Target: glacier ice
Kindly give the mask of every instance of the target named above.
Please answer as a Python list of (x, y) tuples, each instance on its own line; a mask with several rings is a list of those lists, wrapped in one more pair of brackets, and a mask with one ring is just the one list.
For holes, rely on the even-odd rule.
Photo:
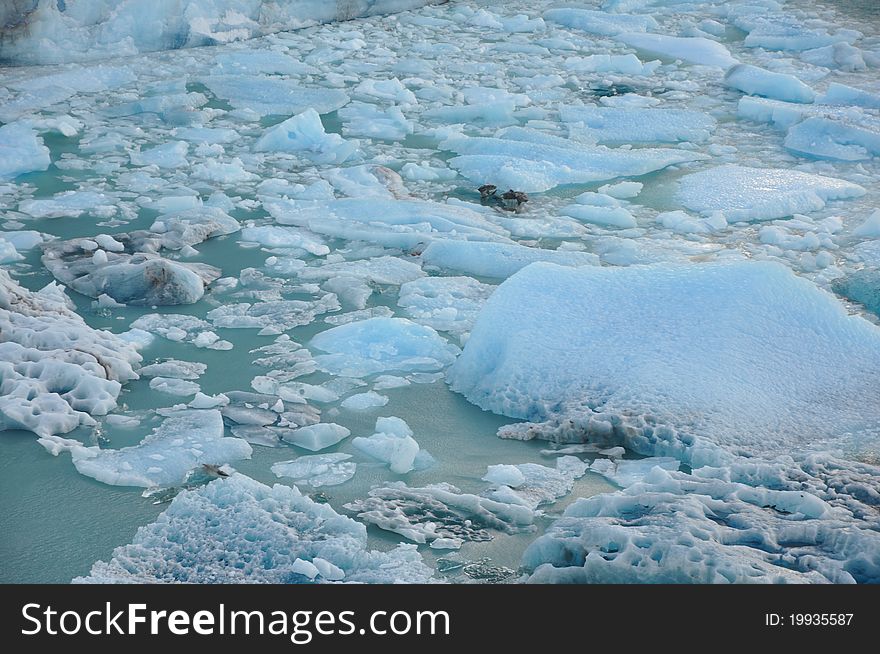
[(354, 377), (359, 377), (384, 372), (437, 371), (453, 362), (459, 350), (455, 345), (449, 343), (429, 327), (417, 324), (404, 318), (378, 317), (337, 326), (320, 333), (311, 339), (310, 346), (327, 353), (314, 356), (318, 367), (332, 374)]
[(816, 94), (811, 88), (792, 75), (773, 72), (759, 67), (747, 64), (738, 64), (733, 66), (726, 72), (724, 80), (727, 85), (752, 95), (758, 95), (790, 102), (810, 103), (815, 100)]
[(769, 168), (755, 168), (733, 165), (724, 165), (685, 175), (679, 181), (678, 197), (686, 208), (705, 214), (720, 212), (730, 221), (763, 221), (787, 217), (795, 213), (802, 213), (822, 209), (828, 201), (856, 198), (865, 194), (865, 189), (859, 185), (839, 179), (793, 170)]
[(122, 384), (137, 377), (136, 369), (142, 358), (134, 346), (108, 331), (92, 329), (72, 308), (72, 303), (54, 282), (38, 292), (28, 291), (11, 278), (5, 270), (0, 270), (0, 427), (0, 431), (8, 429), (27, 429), (44, 438), (66, 433), (80, 426), (92, 426), (96, 424), (91, 415), (104, 415), (115, 408)]
[(354, 155), (357, 149), (356, 145), (346, 141), (337, 134), (326, 134), (317, 111), (310, 108), (268, 129), (254, 144), (254, 149), (259, 152), (274, 152), (297, 153), (317, 163), (323, 164), (334, 163), (343, 163)]
[(320, 451), (338, 443), (349, 436), (351, 432), (346, 428), (335, 423), (320, 423), (309, 425), (293, 430), (282, 432), (281, 436), (283, 441), (293, 444), (310, 451)]
[[(574, 269), (535, 263), (503, 283), (488, 301), (462, 353), (447, 375), (450, 385), (483, 408), (529, 421), (500, 429), (500, 436), (620, 445), (646, 456), (672, 457), (691, 466), (692, 472), (669, 471), (650, 464), (619, 462), (600, 471), (617, 478), (627, 489), (575, 502), (549, 531), (528, 549), (522, 560), (535, 581), (867, 581), (875, 578), (880, 552), (875, 520), (863, 521), (874, 501), (863, 490), (876, 483), (877, 469), (822, 453), (875, 444), (880, 425), (874, 380), (880, 367), (880, 330), (859, 316), (848, 315), (835, 298), (777, 264), (744, 261), (727, 263)], [(531, 299), (529, 312), (520, 310), (523, 294)], [(834, 473), (852, 482), (832, 482)], [(638, 323), (650, 330), (632, 330)]]
[[(414, 546), (401, 545), (388, 552), (368, 550), (366, 526), (335, 512), (328, 504), (319, 504), (292, 487), (277, 485), (270, 487), (236, 473), (198, 489), (180, 493), (157, 521), (139, 529), (131, 544), (117, 548), (109, 562), (98, 561), (92, 568), (89, 576), (77, 578), (75, 583), (255, 583), (299, 583), (310, 580), (294, 571), (296, 560), (311, 561), (319, 573), (312, 581), (332, 581), (324, 573), (339, 577), (334, 568), (344, 571), (346, 582), (426, 583), (433, 573), (423, 562)], [(261, 534), (259, 539), (251, 538), (252, 533)], [(332, 567), (322, 564), (318, 559), (328, 562)]]
[(422, 261), (429, 266), (484, 277), (503, 279), (508, 277), (533, 262), (546, 261), (569, 266), (598, 265), (598, 257), (591, 253), (574, 251), (552, 250), (515, 244), (460, 241), (437, 241), (430, 244), (422, 254)]
[(470, 277), (447, 277), (424, 277), (401, 284), (398, 300), (398, 306), (402, 307), (406, 316), (414, 321), (440, 331), (444, 331), (459, 335), (469, 331), (485, 301), (494, 290), (494, 286), (480, 282)]
[(702, 112), (687, 109), (604, 107), (568, 105), (560, 107), (560, 117), (563, 121), (571, 123), (583, 123), (584, 127), (583, 133), (600, 143), (637, 143), (693, 141), (700, 142), (708, 140), (716, 125), (716, 119)]
[(739, 62), (723, 44), (703, 37), (679, 37), (662, 34), (655, 34), (640, 32), (623, 32), (613, 35), (615, 39), (639, 50), (673, 59), (679, 59), (695, 64), (718, 67), (727, 69)]
[(10, 180), (24, 173), (46, 170), (51, 163), (49, 150), (38, 135), (30, 126), (23, 123), (8, 123), (0, 127), (0, 181)]
[(80, 473), (111, 485), (154, 487), (165, 487), (178, 485), (184, 482), (188, 472), (202, 464), (217, 465), (251, 457), (252, 449), (244, 440), (224, 436), (223, 416), (216, 410), (190, 410), (175, 411), (166, 418), (158, 428), (137, 445), (116, 450), (94, 447), (74, 446), (70, 449), (74, 465)]
[(704, 155), (680, 150), (655, 148), (613, 149), (602, 146), (594, 146), (525, 128), (514, 127), (502, 130), (493, 137), (453, 137), (441, 143), (441, 148), (459, 154), (448, 162), (463, 175), (478, 185), (490, 183), (502, 188), (512, 188), (529, 193), (546, 191), (560, 185), (606, 181), (621, 177), (639, 176), (677, 164), (704, 159)]
[(611, 36), (626, 32), (640, 32), (653, 31), (659, 28), (657, 21), (649, 15), (639, 15), (619, 13), (611, 13), (581, 8), (555, 8), (543, 12), (543, 18), (565, 26), (595, 34)]
[(356, 437), (351, 441), (354, 447), (375, 459), (382, 461), (388, 464), (391, 471), (398, 474), (404, 474), (416, 469), (427, 467), (433, 460), (427, 452), (421, 449), (418, 443), (413, 437), (413, 432), (407, 423), (398, 417), (379, 417), (376, 422), (374, 434), (368, 437)]
[(351, 479), (356, 473), (356, 463), (349, 461), (353, 455), (341, 453), (330, 453), (319, 455), (306, 455), (293, 460), (278, 462), (272, 465), (271, 470), (276, 476), (294, 479), (296, 483), (306, 484), (314, 488), (339, 485)]

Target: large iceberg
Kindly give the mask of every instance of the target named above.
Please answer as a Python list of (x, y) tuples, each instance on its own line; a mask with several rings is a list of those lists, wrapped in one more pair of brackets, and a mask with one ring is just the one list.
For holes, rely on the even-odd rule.
[(180, 493), (156, 522), (139, 529), (131, 544), (117, 548), (109, 562), (98, 561), (92, 568), (89, 576), (76, 579), (76, 583), (317, 583), (338, 580), (338, 573), (329, 579), (323, 575), (307, 576), (301, 574), (303, 560), (320, 569), (328, 562), (344, 573), (342, 582), (423, 583), (430, 580), (432, 572), (412, 545), (402, 545), (388, 552), (368, 550), (366, 526), (335, 512), (331, 506), (315, 502), (292, 487), (277, 485), (270, 487), (237, 473), (225, 479), (219, 479), (199, 489)]
[(362, 2), (274, 2), (263, 0), (64, 0), (33, 0), (29, 2), (4, 3), (0, 10), (0, 63), (40, 64), (91, 60), (153, 51), (224, 43), (320, 23), (395, 12), (441, 2), (446, 0), (367, 0)]
[(624, 491), (578, 501), (553, 528), (530, 548), (523, 561), (538, 581), (816, 581), (875, 581), (880, 578), (880, 530), (875, 513), (878, 468), (828, 455), (827, 451), (876, 458), (880, 423), (880, 386), (880, 329), (859, 316), (849, 315), (836, 298), (777, 264), (745, 261), (709, 264), (569, 268), (535, 263), (503, 283), (488, 301), (462, 353), (447, 375), (450, 385), (482, 408), (529, 421), (501, 429), (503, 436), (621, 445), (646, 456), (672, 456), (691, 466), (692, 472), (652, 471)]

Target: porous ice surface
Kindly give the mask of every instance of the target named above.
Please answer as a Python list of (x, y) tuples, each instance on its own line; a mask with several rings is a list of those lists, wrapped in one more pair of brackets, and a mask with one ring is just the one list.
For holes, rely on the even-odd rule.
[[(877, 581), (880, 555), (875, 486), (880, 475), (875, 467), (836, 458), (834, 453), (859, 452), (875, 457), (880, 427), (876, 379), (880, 364), (880, 329), (862, 318), (851, 314), (832, 296), (778, 264), (743, 261), (727, 263), (574, 269), (535, 263), (503, 283), (486, 304), (463, 351), (447, 375), (451, 387), (485, 409), (530, 421), (501, 429), (501, 436), (621, 445), (646, 456), (674, 457), (692, 467), (691, 474), (655, 467), (645, 475), (620, 474), (616, 481), (629, 485), (624, 491), (576, 501), (554, 527), (530, 547), (523, 558), (535, 581), (833, 581)], [(531, 297), (531, 311), (522, 312), (522, 297)]]
[(124, 486), (165, 487), (178, 485), (184, 482), (188, 472), (203, 464), (221, 465), (233, 461), (250, 458), (253, 449), (243, 439), (225, 437), (222, 415), (218, 410), (182, 410), (170, 414), (156, 430), (137, 445), (116, 450), (73, 445), (70, 449), (74, 465), (80, 473), (107, 484)]
[[(117, 548), (109, 562), (98, 561), (88, 576), (75, 579), (76, 583), (299, 583), (336, 581), (337, 573), (329, 578), (320, 573), (322, 567), (327, 575), (334, 567), (345, 573), (342, 581), (360, 583), (423, 583), (431, 580), (432, 570), (424, 564), (414, 546), (403, 544), (388, 552), (368, 550), (366, 526), (335, 512), (330, 505), (317, 503), (293, 487), (278, 484), (271, 487), (236, 473), (228, 478), (217, 480), (199, 489), (180, 493), (154, 523), (139, 529), (131, 544)], [(312, 580), (298, 573), (297, 561), (311, 562), (320, 571)]]
[(0, 430), (25, 429), (43, 437), (66, 433), (78, 427), (96, 425), (92, 415), (104, 415), (114, 409), (123, 383), (137, 378), (136, 368), (142, 359), (134, 346), (108, 331), (92, 329), (72, 308), (70, 301), (54, 282), (38, 292), (28, 291), (11, 278), (5, 270), (0, 270), (0, 409)]
[(726, 165), (684, 175), (679, 182), (678, 197), (686, 208), (705, 214), (721, 212), (728, 221), (763, 221), (776, 219), (823, 208), (827, 202), (842, 199), (857, 198), (867, 193), (862, 186), (840, 179), (794, 170), (770, 168), (754, 168), (735, 165)]
[(271, 470), (276, 476), (294, 479), (295, 483), (308, 485), (315, 488), (339, 485), (351, 479), (356, 473), (357, 464), (350, 460), (353, 455), (336, 452), (327, 454), (301, 456), (294, 460), (278, 462), (272, 465)]

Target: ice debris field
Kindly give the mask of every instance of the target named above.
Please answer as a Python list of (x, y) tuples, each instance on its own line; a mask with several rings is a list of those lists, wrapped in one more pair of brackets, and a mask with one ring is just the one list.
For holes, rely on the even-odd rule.
[(795, 0), (609, 0), (590, 2), (458, 2), (272, 3), (224, 0), (172, 2), (41, 0), (0, 9), (0, 468), (3, 582), (452, 582), (878, 583), (880, 571), (880, 21), (848, 7)]

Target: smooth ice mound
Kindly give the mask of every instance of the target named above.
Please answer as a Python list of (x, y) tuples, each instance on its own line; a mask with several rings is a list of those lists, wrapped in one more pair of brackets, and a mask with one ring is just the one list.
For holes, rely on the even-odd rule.
[(0, 181), (10, 180), (24, 173), (46, 170), (51, 163), (49, 150), (35, 131), (30, 126), (23, 123), (10, 123), (0, 127)]
[(72, 309), (72, 303), (54, 282), (38, 292), (27, 291), (11, 278), (6, 271), (0, 269), (0, 430), (26, 429), (44, 438), (66, 433), (80, 426), (92, 426), (96, 424), (91, 415), (104, 415), (114, 409), (123, 383), (138, 377), (135, 369), (142, 359), (135, 347), (118, 336), (107, 331), (93, 329)]
[(424, 583), (430, 581), (432, 572), (412, 545), (402, 545), (386, 553), (367, 549), (367, 531), (364, 525), (337, 513), (327, 504), (320, 504), (303, 495), (294, 487), (279, 485), (269, 487), (237, 473), (225, 479), (219, 479), (199, 489), (180, 493), (154, 523), (139, 529), (131, 544), (117, 548), (109, 562), (96, 562), (88, 577), (74, 579), (75, 583), (297, 583), (337, 581), (339, 574), (306, 576), (299, 573), (304, 561), (325, 572), (337, 568), (344, 573), (343, 582), (378, 583)]
[(448, 238), (485, 241), (508, 241), (507, 232), (479, 212), (464, 207), (419, 200), (387, 200), (379, 198), (345, 198), (331, 201), (304, 201), (281, 199), (265, 199), (264, 206), (278, 223), (303, 227), (322, 235), (349, 240), (362, 240), (393, 248), (419, 248), (437, 239)]
[(807, 103), (813, 102), (816, 96), (815, 92), (800, 80), (792, 75), (777, 73), (756, 66), (745, 64), (739, 64), (730, 68), (725, 75), (724, 80), (725, 84), (751, 95), (758, 95), (790, 102)]
[(452, 363), (460, 349), (445, 340), (433, 329), (402, 318), (378, 317), (337, 326), (320, 333), (311, 339), (310, 346), (327, 353), (313, 357), (319, 368), (332, 374), (354, 377), (360, 377), (383, 372), (427, 372), (440, 370)]
[(861, 197), (867, 192), (863, 187), (843, 180), (794, 170), (771, 168), (755, 168), (733, 165), (725, 165), (686, 175), (679, 180), (678, 198), (686, 208), (708, 215), (720, 211), (729, 222), (771, 220), (822, 209), (828, 201)]
[(556, 250), (532, 247), (516, 244), (455, 241), (437, 241), (430, 244), (422, 254), (422, 261), (428, 266), (446, 270), (451, 270), (477, 276), (499, 279), (507, 278), (531, 263), (541, 261), (570, 266), (599, 265), (599, 258), (594, 254), (585, 252)]
[(583, 123), (584, 127), (583, 133), (599, 143), (640, 143), (663, 142), (673, 143), (683, 141), (702, 142), (708, 140), (716, 126), (716, 120), (705, 113), (686, 109), (577, 106), (560, 106), (560, 118), (566, 123)]
[(267, 130), (254, 145), (254, 150), (260, 152), (274, 152), (297, 153), (319, 164), (342, 163), (353, 156), (357, 149), (356, 145), (348, 142), (338, 135), (326, 133), (318, 113), (310, 108), (305, 111), (290, 118)]
[(460, 357), (447, 373), (450, 385), (480, 407), (513, 417), (539, 422), (575, 410), (595, 412), (598, 430), (624, 430), (628, 447), (645, 454), (692, 456), (698, 437), (744, 450), (777, 452), (856, 434), (880, 434), (880, 388), (873, 380), (880, 369), (880, 330), (860, 317), (848, 315), (835, 298), (775, 263), (742, 262), (725, 264), (566, 268), (547, 264), (533, 264), (499, 286), (480, 315)]
[(657, 21), (652, 17), (647, 15), (635, 15), (619, 13), (608, 13), (601, 11), (577, 8), (560, 8), (547, 10), (543, 14), (543, 18), (561, 25), (595, 34), (611, 36), (625, 32), (640, 32), (653, 31), (659, 28)]
[(485, 409), (532, 421), (501, 428), (499, 436), (623, 446), (645, 456), (672, 457), (691, 466), (692, 472), (675, 472), (665, 461), (608, 463), (596, 469), (628, 488), (578, 501), (524, 553), (523, 563), (536, 582), (779, 582), (876, 582), (880, 577), (880, 524), (876, 516), (878, 467), (837, 458), (826, 450), (876, 458), (880, 423), (877, 376), (880, 366), (880, 328), (851, 314), (832, 296), (778, 264), (745, 261), (730, 263), (571, 269), (536, 263), (504, 282), (486, 304), (459, 359), (447, 372), (451, 386)]
[(163, 487), (175, 486), (185, 482), (188, 472), (203, 464), (221, 465), (233, 461), (250, 458), (253, 449), (243, 439), (224, 437), (224, 423), (220, 412), (216, 410), (182, 410), (173, 413), (152, 433), (137, 445), (116, 450), (94, 447), (72, 446), (70, 449), (74, 465), (80, 473), (107, 484), (124, 486)]
[(310, 109), (321, 115), (337, 110), (349, 102), (349, 96), (343, 91), (332, 89), (305, 87), (292, 80), (262, 76), (230, 75), (206, 76), (201, 80), (215, 96), (225, 100), (236, 109), (248, 109), (262, 116), (300, 114)]
[(448, 162), (463, 175), (478, 185), (490, 183), (502, 188), (512, 188), (526, 192), (543, 192), (560, 185), (577, 184), (611, 180), (616, 178), (641, 176), (672, 165), (705, 159), (705, 155), (681, 150), (656, 148), (616, 149), (592, 145), (524, 128), (514, 127), (502, 130), (493, 137), (453, 137), (441, 143), (440, 148), (459, 154)]
[(613, 37), (632, 47), (645, 52), (673, 59), (680, 59), (689, 63), (726, 69), (738, 63), (737, 59), (733, 57), (725, 46), (715, 41), (702, 37), (679, 37), (660, 34), (648, 34), (641, 32), (627, 32), (617, 34)]
[[(0, 32), (4, 45), (2, 63), (42, 64), (92, 60), (162, 50), (220, 44), (315, 24), (397, 12), (434, 3), (430, 0), (371, 0), (367, 2), (272, 2), (260, 0), (67, 0), (63, 2), (37, 0), (27, 3), (16, 3), (0, 8)], [(288, 69), (279, 69), (266, 72), (293, 72)]]

